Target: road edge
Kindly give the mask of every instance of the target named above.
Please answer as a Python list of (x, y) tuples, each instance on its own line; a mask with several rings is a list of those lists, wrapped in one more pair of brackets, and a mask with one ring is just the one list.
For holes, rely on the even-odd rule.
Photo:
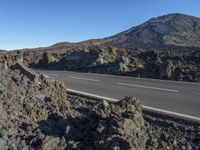
[[(200, 118), (195, 116), (188, 115), (179, 113), (166, 110), (156, 108), (143, 105), (144, 112), (145, 111), (146, 111), (158, 114), (159, 115), (165, 115), (165, 117), (175, 118), (180, 119), (184, 121), (189, 121), (200, 124)], [(88, 93), (84, 92), (71, 89), (67, 89), (68, 93), (74, 94), (80, 96), (82, 96), (92, 98), (98, 100), (106, 100), (112, 102), (116, 102), (120, 100), (112, 98), (111, 98), (98, 95), (90, 93)]]

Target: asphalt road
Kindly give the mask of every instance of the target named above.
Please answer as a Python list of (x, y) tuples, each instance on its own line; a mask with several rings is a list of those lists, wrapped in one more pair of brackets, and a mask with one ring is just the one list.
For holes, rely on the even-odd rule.
[(129, 77), (122, 76), (108, 75), (104, 75), (88, 73), (83, 73), (63, 71), (38, 70), (37, 70), (37, 72), (43, 73), (54, 77), (59, 80), (64, 82), (68, 88), (75, 90), (98, 95), (110, 98), (121, 99), (125, 96), (133, 96), (139, 98), (144, 105), (165, 110), (179, 113), (196, 117), (200, 117), (200, 84), (196, 83), (177, 82), (173, 81), (168, 81), (149, 79)]

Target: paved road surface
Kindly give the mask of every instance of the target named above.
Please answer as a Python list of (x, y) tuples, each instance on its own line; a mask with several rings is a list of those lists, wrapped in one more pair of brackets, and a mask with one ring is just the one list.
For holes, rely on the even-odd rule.
[(82, 73), (63, 71), (36, 70), (38, 71), (54, 77), (59, 80), (64, 82), (68, 88), (75, 90), (89, 93), (111, 98), (120, 99), (126, 96), (134, 96), (140, 99), (144, 105), (165, 110), (193, 116), (200, 117), (200, 84), (180, 82), (167, 81), (139, 78), (119, 76), (109, 75), (105, 75), (86, 73)]

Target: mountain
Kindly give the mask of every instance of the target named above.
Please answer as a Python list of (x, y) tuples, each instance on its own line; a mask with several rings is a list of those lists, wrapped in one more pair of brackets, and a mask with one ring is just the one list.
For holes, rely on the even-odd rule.
[(173, 13), (175, 14), (170, 14), (151, 19), (144, 23), (140, 25), (130, 28), (130, 29), (110, 37), (99, 39), (93, 39), (79, 42), (75, 43), (65, 42), (58, 43), (48, 47), (37, 48), (31, 49), (22, 49), (30, 51), (31, 50), (38, 51), (51, 50), (49, 51), (56, 50), (60, 50), (60, 52), (67, 51), (70, 49), (83, 48), (91, 47), (96, 46), (104, 46), (102, 47), (108, 46), (122, 48), (140, 48), (148, 50), (156, 49), (159, 50), (169, 50), (173, 49), (186, 50), (200, 50), (200, 18), (188, 15), (177, 13)]
[(128, 30), (111, 37), (107, 38), (110, 42), (108, 42), (110, 45), (122, 47), (135, 47), (152, 48), (163, 49), (171, 47), (179, 47), (200, 48), (200, 18), (187, 15), (183, 14), (175, 13), (177, 14), (170, 14), (151, 19), (144, 23), (138, 26), (132, 28)]
[(164, 50), (162, 49), (168, 50), (173, 48), (182, 50), (189, 49), (200, 49), (200, 18), (178, 13), (170, 14), (151, 19), (144, 23), (140, 25), (133, 27), (130, 29), (113, 36), (101, 39), (94, 39), (80, 42), (76, 43), (72, 43), (66, 42), (58, 43), (48, 48), (54, 49), (63, 48), (82, 47), (97, 46), (101, 45), (102, 46), (110, 46), (127, 48), (134, 48), (139, 47), (145, 49), (153, 49)]

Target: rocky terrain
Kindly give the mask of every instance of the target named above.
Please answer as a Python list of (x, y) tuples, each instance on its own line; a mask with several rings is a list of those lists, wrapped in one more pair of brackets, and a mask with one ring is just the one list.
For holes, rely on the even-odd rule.
[(21, 60), (27, 66), (34, 68), (46, 69), (78, 71), (85, 72), (104, 73), (108, 74), (125, 75), (139, 77), (152, 78), (174, 80), (196, 82), (200, 82), (200, 51), (196, 50), (182, 51), (177, 50), (175, 51), (165, 51), (136, 49), (131, 48), (127, 49), (128, 48), (104, 47), (89, 47), (83, 49), (69, 50), (66, 52), (59, 53), (51, 51), (29, 52), (11, 52), (0, 54), (0, 58), (7, 58), (12, 62), (13, 59)]
[(0, 59), (0, 145), (1, 149), (24, 149), (42, 149), (46, 150), (65, 149), (121, 149), (119, 150), (128, 149), (200, 149), (200, 128), (199, 124), (182, 120), (178, 121), (148, 112), (143, 112), (142, 105), (138, 99), (131, 97), (126, 97), (120, 101), (115, 103), (104, 101), (99, 102), (88, 98), (84, 98), (73, 95), (70, 95), (63, 84), (45, 75), (40, 75), (35, 73), (20, 62), (16, 62), (17, 57), (8, 57)]
[[(146, 110), (143, 110), (143, 116), (145, 124), (147, 136), (147, 141), (145, 147), (146, 150), (153, 150), (157, 149), (162, 150), (198, 150), (200, 147), (200, 123), (194, 122), (189, 121), (171, 117), (169, 116), (160, 114)], [(84, 108), (91, 108), (97, 104), (99, 102), (94, 99), (71, 94), (67, 96), (73, 101), (71, 101), (74, 107), (78, 109), (82, 108), (84, 105)]]
[(1, 69), (0, 74), (0, 144), (1, 149), (42, 149), (46, 150), (55, 149), (144, 149), (147, 138), (146, 128), (142, 114), (142, 107), (139, 101), (133, 98), (128, 98), (116, 103), (109, 103), (105, 101), (96, 104), (90, 108), (86, 108), (82, 107), (76, 108), (68, 96), (66, 87), (61, 83), (45, 75), (38, 75), (33, 72), (24, 66), (19, 62), (10, 66), (8, 66), (5, 59), (0, 65)]
[(176, 51), (161, 51), (151, 50), (145, 51), (141, 49), (120, 49), (112, 47), (95, 48), (97, 49), (89, 48), (75, 51), (71, 51), (64, 53), (58, 57), (53, 53), (44, 53), (42, 58), (35, 64), (31, 64), (30, 66), (35, 68), (52, 69), (66, 70), (86, 72), (103, 73), (110, 74), (125, 75), (138, 77), (142, 77), (162, 79), (174, 80), (196, 82), (200, 82), (200, 51), (182, 51), (184, 52)]

